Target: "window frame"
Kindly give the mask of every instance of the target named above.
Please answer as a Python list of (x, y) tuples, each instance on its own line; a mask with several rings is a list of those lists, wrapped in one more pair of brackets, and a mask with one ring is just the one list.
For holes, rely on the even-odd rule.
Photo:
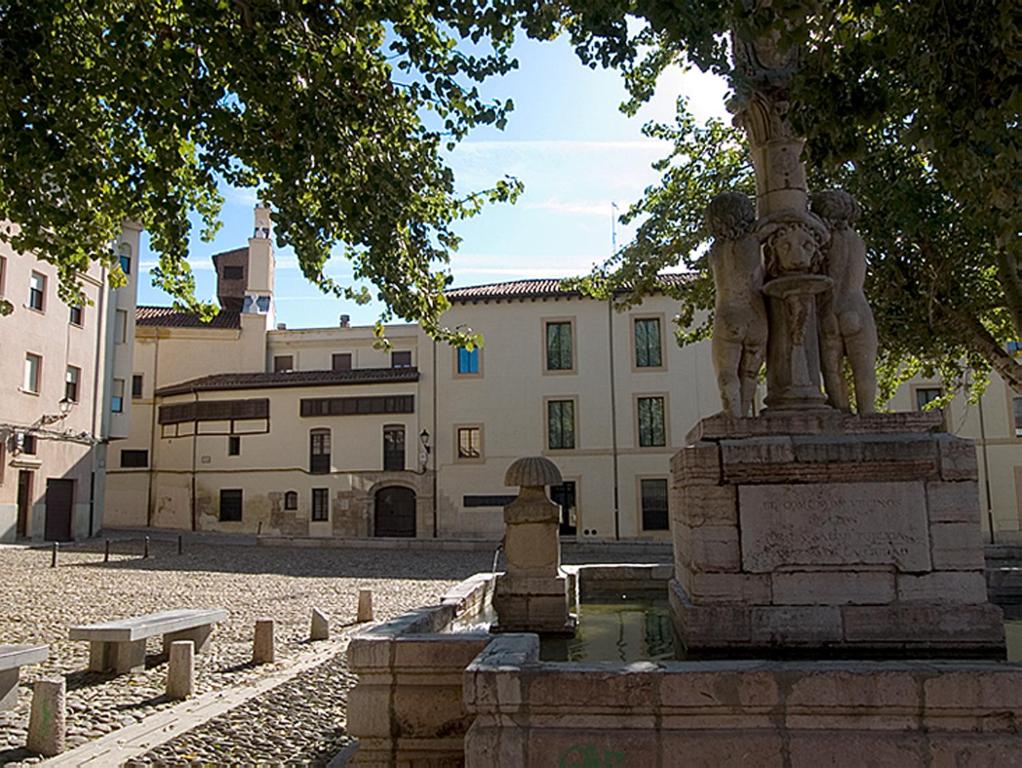
[[(630, 337), (631, 369), (635, 373), (652, 372), (663, 372), (667, 370), (664, 331), (664, 318), (662, 314), (632, 314), (630, 318)], [(637, 337), (637, 330), (639, 322), (655, 321), (657, 325), (660, 360), (659, 365), (653, 365), (640, 366), (638, 359), (639, 347)]]
[[(383, 471), (407, 471), (408, 430), (406, 424), (399, 424), (393, 423), (383, 425), (381, 432), (382, 447), (382, 455), (381, 459)], [(401, 435), (401, 440), (400, 467), (388, 466), (387, 456), (397, 456), (397, 453), (388, 453), (388, 446), (387, 435), (389, 431), (395, 433), (400, 431)]]
[[(125, 383), (124, 379), (112, 378), (110, 403), (111, 413), (124, 413), (124, 401)], [(120, 385), (120, 394), (117, 394), (118, 386), (118, 382)]]
[(294, 490), (287, 490), (283, 496), (283, 509), (286, 511), (298, 511), (298, 492)]
[(128, 312), (122, 309), (116, 309), (114, 323), (114, 344), (126, 344), (128, 339), (128, 327), (129, 323)]
[[(942, 385), (929, 383), (915, 383), (910, 386), (911, 402), (910, 404), (914, 412), (921, 413), (929, 413), (934, 411), (922, 411), (918, 406), (918, 397), (920, 392), (925, 391), (934, 391), (938, 392), (937, 398), (944, 395), (944, 389)], [(940, 408), (935, 411), (941, 414), (944, 429), (947, 430), (949, 422), (949, 408)], [(931, 399), (926, 402), (932, 402)]]
[[(119, 459), (120, 460), (119, 467), (123, 469), (137, 469), (149, 467), (149, 453), (148, 449), (133, 449), (121, 448)], [(126, 454), (133, 456), (135, 458), (144, 457), (144, 463), (125, 462)]]
[(1022, 395), (1016, 395), (1011, 387), (1005, 386), (1008, 403), (1008, 411), (1009, 437), (1022, 440), (1022, 427), (1020, 427), (1015, 412), (1015, 400), (1022, 401)]
[(473, 349), (469, 354), (474, 354), (476, 371), (472, 372), (462, 372), (460, 366), (462, 352), (468, 350), (464, 347), (453, 347), (453, 361), (452, 374), (454, 378), (464, 379), (481, 378), (483, 375), (483, 354), (481, 346), (475, 345)]
[[(310, 522), (330, 522), (330, 507), (329, 488), (321, 487), (311, 488)], [(323, 502), (323, 509), (317, 509), (317, 499)]]
[[(578, 396), (574, 395), (545, 396), (543, 400), (543, 439), (544, 453), (552, 453), (561, 454), (578, 450), (581, 442), (580, 437), (580, 426)], [(550, 405), (557, 402), (572, 402), (573, 425), (572, 434), (573, 439), (571, 447), (550, 447)]]
[[(85, 309), (83, 305), (69, 305), (69, 325), (78, 328), (84, 328)], [(77, 310), (78, 318), (76, 322), (74, 315)]]
[[(396, 349), (390, 351), (390, 368), (397, 369), (411, 368), (415, 367), (415, 363), (412, 349)], [(408, 354), (408, 365), (398, 365), (395, 360), (395, 355), (403, 355)]]
[(125, 243), (121, 243), (118, 248), (118, 263), (124, 275), (130, 279), (132, 272), (132, 254), (130, 246)]
[[(354, 370), (354, 356), (352, 352), (335, 352), (331, 354), (331, 370), (334, 372), (342, 372)], [(338, 359), (343, 359), (347, 358), (347, 367), (338, 367), (337, 364)]]
[[(78, 403), (80, 394), (79, 389), (81, 382), (82, 369), (78, 366), (66, 365), (64, 397), (73, 403)], [(73, 370), (75, 373), (73, 382), (69, 379)], [(73, 396), (69, 389), (73, 383)]]
[[(273, 373), (284, 373), (296, 371), (295, 354), (288, 354), (286, 355), (273, 355), (272, 360)], [(278, 360), (283, 360), (285, 359), (291, 360), (287, 367), (278, 367)]]
[[(25, 307), (31, 310), (43, 314), (46, 312), (47, 299), (48, 277), (44, 274), (33, 269), (30, 273), (29, 297)], [(41, 281), (41, 288), (38, 289), (33, 286), (33, 278), (39, 277)], [(34, 297), (38, 294), (39, 298), (39, 307), (35, 306)]]
[(227, 456), (232, 457), (241, 455), (241, 435), (228, 435)]
[[(142, 399), (144, 396), (144, 374), (132, 373), (131, 397), (133, 400)], [(136, 382), (139, 384), (136, 390)]]
[[(42, 385), (43, 356), (37, 353), (26, 351), (24, 360), (22, 382), (20, 389), (23, 393), (35, 396), (40, 396)], [(27, 385), (28, 365), (30, 358), (35, 360), (35, 373), (33, 377), (32, 388)]]
[[(563, 316), (559, 317), (547, 317), (541, 318), (541, 370), (543, 375), (552, 376), (577, 374), (577, 362), (578, 358), (576, 320), (575, 316)], [(571, 364), (569, 368), (549, 368), (548, 327), (553, 324), (568, 324), (570, 333), (571, 355)]]
[[(332, 429), (324, 427), (310, 428), (308, 433), (309, 437), (308, 441), (309, 451), (309, 473), (319, 475), (329, 475), (332, 471)], [(322, 451), (323, 445), (321, 443), (319, 453), (316, 453), (315, 439), (325, 437), (326, 439), (326, 450)], [(325, 463), (325, 469), (321, 466), (317, 467), (316, 456), (326, 456)], [(318, 463), (322, 464), (325, 462), (321, 459)]]
[[(644, 392), (633, 394), (633, 404), (632, 408), (634, 429), (633, 439), (635, 449), (642, 451), (662, 451), (671, 447), (669, 396), (667, 392)], [(660, 399), (664, 441), (662, 445), (657, 444), (643, 445), (640, 408), (640, 401), (648, 399)]]
[[(459, 423), (453, 425), (453, 462), (460, 464), (474, 464), (485, 463), (484, 438), (484, 431), (483, 424), (479, 423)], [(461, 441), (460, 439), (462, 430), (470, 430), (474, 429), (478, 431), (478, 456), (464, 456), (461, 452)]]
[[(218, 518), (218, 522), (242, 522), (244, 518), (244, 500), (243, 489), (236, 488), (219, 489)], [(237, 517), (232, 516), (229, 518), (224, 516), (224, 507), (225, 493), (237, 494)]]
[[(636, 476), (636, 530), (639, 536), (666, 537), (670, 535), (671, 514), (670, 507), (670, 479), (664, 475), (648, 475), (642, 474)], [(662, 482), (664, 489), (664, 502), (665, 528), (649, 528), (645, 526), (646, 511), (643, 503), (645, 498), (643, 491), (643, 485), (647, 482)]]

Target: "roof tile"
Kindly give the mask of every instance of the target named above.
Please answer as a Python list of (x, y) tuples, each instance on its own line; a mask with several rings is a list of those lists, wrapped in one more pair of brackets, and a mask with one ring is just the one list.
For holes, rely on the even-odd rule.
[(207, 391), (311, 386), (337, 386), (384, 383), (417, 382), (420, 377), (417, 367), (401, 367), (397, 368), (372, 368), (344, 371), (322, 370), (279, 372), (226, 373), (209, 375), (161, 388), (155, 394), (162, 396), (189, 393), (195, 391)]
[(140, 326), (163, 327), (186, 327), (190, 328), (233, 329), (241, 328), (240, 312), (236, 311), (221, 310), (209, 323), (203, 322), (197, 314), (178, 310), (172, 307), (138, 306), (136, 310), (136, 325)]

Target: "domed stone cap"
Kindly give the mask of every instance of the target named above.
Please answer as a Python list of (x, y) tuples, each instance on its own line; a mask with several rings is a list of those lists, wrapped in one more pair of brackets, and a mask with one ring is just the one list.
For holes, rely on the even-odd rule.
[(562, 481), (561, 473), (553, 462), (543, 457), (526, 457), (514, 461), (509, 467), (505, 475), (505, 486), (536, 486), (559, 485)]

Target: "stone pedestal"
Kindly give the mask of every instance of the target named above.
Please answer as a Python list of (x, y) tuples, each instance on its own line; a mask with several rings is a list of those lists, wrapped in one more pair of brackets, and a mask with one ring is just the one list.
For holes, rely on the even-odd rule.
[(507, 572), (497, 577), (492, 602), (499, 618), (493, 632), (537, 632), (547, 634), (574, 634), (575, 621), (568, 611), (569, 604), (567, 579), (560, 571), (560, 554), (558, 538), (559, 507), (548, 500), (543, 487), (523, 487), (517, 499), (504, 508), (506, 531), (504, 542)]
[(753, 653), (813, 651), (843, 655), (897, 654), (920, 655), (1004, 654), (1002, 612), (986, 599), (974, 443), (940, 432), (940, 415), (913, 413), (852, 416), (833, 411), (805, 411), (740, 419), (717, 416), (704, 420), (689, 434), (689, 445), (672, 458), (671, 520), (675, 551), (675, 577), (669, 589), (674, 622), (684, 645), (697, 652), (744, 650)]

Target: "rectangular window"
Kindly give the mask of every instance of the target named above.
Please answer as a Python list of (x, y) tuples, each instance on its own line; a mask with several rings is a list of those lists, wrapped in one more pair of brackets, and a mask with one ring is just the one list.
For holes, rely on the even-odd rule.
[(641, 397), (637, 399), (639, 443), (640, 447), (662, 447), (666, 445), (664, 397), (657, 397)]
[(6, 257), (0, 256), (0, 296), (4, 296), (5, 292), (7, 267), (7, 261)]
[(81, 374), (81, 370), (74, 366), (68, 366), (66, 370), (65, 391), (65, 398), (71, 402), (78, 402), (79, 388), (79, 382)]
[(552, 450), (563, 449), (575, 449), (575, 416), (573, 400), (552, 400), (547, 402), (547, 447)]
[(388, 471), (403, 471), (405, 467), (405, 426), (396, 425), (383, 427), (383, 470)]
[(115, 316), (114, 338), (115, 343), (122, 344), (126, 343), (127, 339), (127, 332), (128, 318), (126, 310), (117, 309)]
[(550, 500), (560, 508), (559, 517), (559, 535), (572, 536), (577, 534), (578, 517), (577, 512), (577, 490), (575, 481), (564, 481), (559, 485), (550, 487)]
[(458, 427), (457, 432), (458, 459), (478, 459), (482, 457), (481, 448), (481, 427)]
[(640, 484), (642, 524), (642, 531), (663, 531), (669, 529), (668, 508), (668, 484), (666, 479), (641, 479)]
[(284, 509), (291, 511), (298, 509), (298, 495), (296, 491), (287, 491), (284, 496)]
[(333, 371), (352, 371), (352, 357), (351, 353), (334, 353), (331, 358), (332, 364), (331, 366)]
[(118, 379), (114, 378), (112, 385), (111, 410), (114, 413), (123, 413), (123, 407), (125, 383), (123, 379)]
[(260, 420), (269, 418), (269, 398), (252, 398), (254, 399), (203, 401), (159, 406), (158, 423), (161, 425), (177, 424), (193, 421)]
[(121, 270), (125, 276), (131, 275), (131, 256), (123, 252), (119, 256), (119, 262)]
[(639, 368), (650, 367), (662, 367), (662, 359), (660, 323), (659, 318), (639, 318), (634, 321), (635, 366)]
[(1013, 411), (1015, 435), (1018, 437), (1022, 437), (1022, 397), (1013, 397)]
[(243, 508), (243, 491), (240, 489), (220, 489), (219, 521), (241, 521)]
[(227, 452), (229, 456), (239, 456), (241, 452), (241, 437), (236, 435), (228, 436), (228, 447)]
[(403, 368), (412, 366), (412, 352), (409, 350), (396, 350), (391, 352), (391, 368)]
[(380, 396), (346, 397), (306, 399), (300, 400), (300, 416), (305, 417), (367, 415), (414, 413), (414, 395), (387, 395)]
[(244, 278), (244, 268), (241, 266), (225, 266), (223, 270), (223, 278), (226, 280), (240, 280)]
[(27, 392), (35, 394), (39, 394), (40, 388), (41, 370), (42, 360), (41, 356), (30, 353), (27, 353), (25, 359), (23, 381), (22, 389)]
[(457, 348), (457, 373), (460, 375), (475, 375), (479, 373), (479, 347), (474, 347), (470, 350), (463, 347)]
[(572, 370), (574, 366), (573, 361), (572, 323), (568, 321), (546, 322), (546, 370), (551, 371)]
[(120, 464), (121, 468), (144, 468), (148, 466), (148, 450), (142, 450), (122, 449), (120, 453)]
[(84, 318), (84, 307), (80, 306), (71, 306), (69, 309), (69, 323), (75, 326), (82, 327)]
[(311, 521), (329, 521), (329, 490), (326, 488), (314, 488), (312, 491), (312, 502)]
[(916, 410), (923, 411), (928, 404), (938, 399), (942, 396), (942, 389), (938, 387), (920, 387), (915, 389), (915, 400)]
[(27, 455), (36, 455), (37, 451), (37, 439), (35, 435), (24, 433), (19, 434), (19, 445), (21, 452)]
[(293, 356), (289, 355), (284, 355), (282, 356), (274, 356), (273, 361), (273, 369), (274, 373), (294, 371)]
[(317, 474), (326, 474), (330, 472), (331, 468), (331, 438), (329, 430), (314, 430), (310, 432), (310, 473)]
[(133, 374), (132, 379), (132, 389), (131, 393), (133, 399), (140, 399), (143, 395), (143, 374)]
[(33, 309), (41, 312), (45, 310), (46, 277), (40, 273), (32, 272), (30, 278), (29, 307)]

